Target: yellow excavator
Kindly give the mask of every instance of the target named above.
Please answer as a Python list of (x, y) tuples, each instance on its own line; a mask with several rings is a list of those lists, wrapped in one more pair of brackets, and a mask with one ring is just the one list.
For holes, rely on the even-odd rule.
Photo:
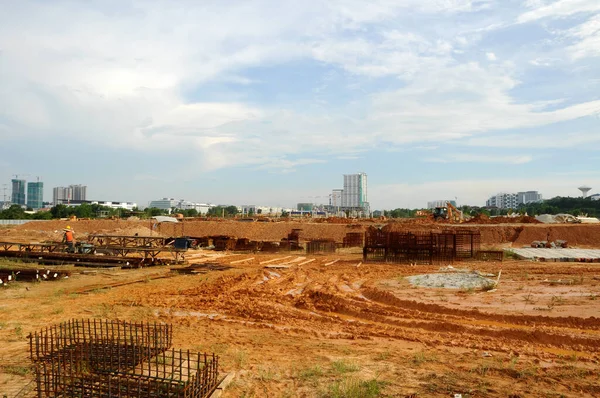
[(462, 223), (464, 220), (463, 212), (459, 210), (459, 209), (450, 202), (446, 202), (446, 206), (441, 207), (437, 207), (433, 210), (432, 214), (435, 221), (442, 220), (449, 220), (454, 223)]

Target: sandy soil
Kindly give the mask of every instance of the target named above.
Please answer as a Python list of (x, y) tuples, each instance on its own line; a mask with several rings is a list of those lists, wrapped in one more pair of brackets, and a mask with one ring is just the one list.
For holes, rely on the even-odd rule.
[[(0, 291), (0, 392), (12, 397), (29, 379), (26, 334), (45, 325), (75, 318), (100, 318), (167, 322), (174, 324), (174, 346), (220, 354), (223, 372), (235, 372), (235, 379), (225, 392), (224, 397), (325, 397), (334, 395), (336, 388), (348, 392), (368, 385), (385, 397), (447, 397), (459, 392), (464, 397), (600, 397), (600, 381), (597, 370), (600, 357), (600, 320), (598, 314), (600, 291), (600, 264), (538, 263), (521, 261), (489, 262), (466, 262), (452, 265), (494, 275), (503, 270), (496, 291), (411, 287), (405, 276), (440, 272), (440, 266), (418, 266), (362, 264), (359, 253), (348, 251), (322, 256), (244, 254), (215, 256), (210, 252), (197, 251), (195, 258), (206, 256), (213, 263), (229, 265), (233, 268), (199, 275), (177, 275), (164, 268), (110, 271), (98, 270), (96, 274), (80, 274), (77, 268), (70, 279), (36, 284), (17, 283)], [(101, 288), (127, 281), (140, 282), (105, 290)]]

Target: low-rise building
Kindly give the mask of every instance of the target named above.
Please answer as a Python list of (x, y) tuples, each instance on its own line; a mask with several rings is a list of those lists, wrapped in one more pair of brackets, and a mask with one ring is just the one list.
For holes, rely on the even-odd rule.
[(501, 209), (514, 209), (522, 205), (526, 205), (530, 203), (536, 203), (542, 201), (542, 195), (535, 191), (525, 191), (527, 192), (509, 193), (499, 193), (489, 198), (486, 202), (486, 207), (493, 207)]
[(241, 205), (241, 213), (245, 215), (250, 215), (248, 214), (257, 215), (279, 216), (284, 212), (285, 208), (280, 207), (260, 206), (254, 205)]

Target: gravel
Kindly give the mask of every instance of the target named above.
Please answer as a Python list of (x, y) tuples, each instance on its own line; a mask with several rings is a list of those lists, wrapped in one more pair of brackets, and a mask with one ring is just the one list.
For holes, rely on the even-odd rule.
[(407, 280), (414, 286), (453, 289), (482, 289), (492, 287), (497, 281), (484, 277), (478, 273), (472, 272), (474, 273), (441, 273), (417, 275), (406, 277)]

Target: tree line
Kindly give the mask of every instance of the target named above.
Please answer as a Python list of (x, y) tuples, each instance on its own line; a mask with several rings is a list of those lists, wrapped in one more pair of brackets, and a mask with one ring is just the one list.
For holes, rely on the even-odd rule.
[[(75, 217), (80, 218), (91, 218), (89, 219), (110, 217), (127, 218), (133, 216), (141, 218), (149, 218), (164, 215), (172, 215), (175, 213), (183, 214), (184, 217), (196, 217), (200, 215), (196, 209), (188, 209), (184, 210), (175, 208), (168, 210), (153, 208), (147, 208), (142, 211), (136, 208), (131, 210), (125, 209), (117, 209), (97, 204), (92, 204), (84, 203), (77, 206), (68, 206), (61, 204), (54, 206), (48, 211), (39, 211), (31, 214), (31, 208), (25, 209), (20, 206), (15, 204), (4, 210), (0, 211), (0, 219), (17, 220), (45, 220)], [(207, 216), (218, 217), (224, 216), (229, 217), (235, 216), (238, 213), (237, 206), (217, 206), (209, 209)]]

